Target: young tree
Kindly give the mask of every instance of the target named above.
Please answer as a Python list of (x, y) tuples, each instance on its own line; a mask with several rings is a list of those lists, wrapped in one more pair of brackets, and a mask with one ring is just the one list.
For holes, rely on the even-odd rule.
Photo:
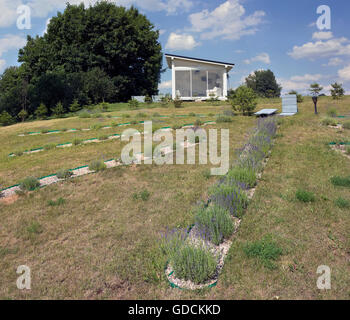
[(271, 70), (257, 70), (245, 79), (246, 85), (247, 87), (252, 89), (258, 96), (270, 98), (276, 97), (280, 97), (281, 92), (282, 88), (277, 82), (276, 78), (274, 74)]
[(0, 125), (5, 126), (10, 125), (14, 123), (14, 119), (13, 118), (7, 111), (3, 111), (0, 115)]
[(253, 90), (254, 89), (249, 88), (245, 86), (241, 86), (235, 90), (235, 93), (233, 98), (231, 101), (232, 106), (234, 110), (235, 111), (239, 111), (243, 113), (243, 115), (251, 115), (255, 109), (257, 105), (257, 97)]
[(336, 81), (333, 85), (332, 83), (331, 85), (333, 89), (330, 90), (332, 95), (333, 99), (339, 99), (343, 97), (345, 92), (342, 86), (342, 84), (338, 84)]
[(65, 110), (63, 104), (60, 102), (59, 101), (53, 109), (52, 108), (53, 115), (60, 117), (65, 113)]
[(46, 119), (46, 118), (48, 114), (48, 110), (45, 104), (43, 103), (41, 103), (37, 109), (36, 108), (35, 114), (38, 119)]
[(81, 108), (80, 103), (79, 105), (78, 99), (74, 99), (72, 104), (69, 106), (69, 110), (72, 112), (76, 112), (80, 110)]
[(303, 96), (296, 91), (294, 90), (292, 90), (288, 93), (291, 95), (296, 95), (297, 97), (297, 101), (298, 103), (302, 103), (304, 100)]
[(18, 116), (21, 120), (23, 123), (25, 120), (28, 116), (28, 112), (26, 110), (22, 109), (18, 114)]
[(314, 83), (310, 85), (310, 89), (309, 90), (313, 96), (319, 96), (320, 93), (323, 89), (324, 88), (317, 83)]

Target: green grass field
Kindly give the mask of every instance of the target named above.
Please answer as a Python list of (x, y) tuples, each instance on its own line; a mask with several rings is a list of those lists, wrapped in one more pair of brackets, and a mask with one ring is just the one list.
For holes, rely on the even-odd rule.
[[(329, 108), (335, 108), (339, 114), (350, 114), (350, 96), (340, 101), (335, 101), (328, 97), (319, 98), (319, 116), (313, 115), (313, 105), (309, 97), (300, 105), (298, 114), (281, 122), (269, 161), (258, 184), (255, 194), (244, 216), (239, 230), (235, 237), (217, 286), (211, 289), (194, 292), (169, 288), (164, 273), (166, 258), (159, 250), (159, 234), (167, 228), (188, 226), (194, 222), (193, 210), (199, 200), (205, 199), (209, 188), (217, 178), (204, 175), (211, 165), (176, 165), (170, 166), (142, 165), (116, 168), (59, 183), (21, 196), (9, 202), (0, 201), (0, 299), (350, 299), (350, 210), (337, 205), (337, 198), (350, 199), (350, 189), (333, 185), (330, 180), (333, 176), (350, 177), (350, 160), (327, 146), (330, 141), (350, 141), (350, 130), (342, 130), (320, 125)], [(63, 149), (53, 149), (39, 153), (10, 158), (9, 153), (54, 143), (63, 143), (76, 139), (86, 139), (105, 134), (121, 133), (126, 127), (70, 133), (21, 137), (17, 134), (44, 129), (85, 128), (97, 123), (127, 122), (144, 119), (135, 117), (139, 112), (146, 113), (160, 127), (193, 123), (198, 116), (175, 117), (180, 114), (220, 114), (231, 107), (227, 105), (211, 105), (207, 103), (185, 103), (182, 109), (153, 107), (137, 110), (127, 110), (127, 105), (115, 105), (108, 114), (114, 116), (130, 114), (131, 118), (113, 119), (81, 119), (77, 117), (31, 122), (0, 128), (1, 147), (0, 154), (0, 188), (8, 187), (28, 176), (40, 177), (56, 172), (62, 168), (74, 168), (97, 159), (108, 159), (119, 157), (123, 144), (118, 140)], [(254, 117), (235, 116), (232, 123), (220, 123), (205, 128), (230, 128), (230, 161), (234, 161), (235, 149), (242, 147), (256, 122)], [(247, 256), (247, 244), (258, 244), (268, 237), (283, 251), (270, 268), (264, 261), (265, 257)], [(31, 268), (33, 289), (21, 291), (16, 288), (17, 267), (24, 264)], [(332, 289), (321, 291), (316, 287), (318, 265), (328, 265), (332, 272)], [(313, 193), (314, 202), (301, 202), (296, 197), (296, 192), (301, 189)], [(259, 101), (258, 108), (281, 108), (280, 99)], [(149, 191), (149, 198), (141, 199), (132, 195)], [(156, 112), (171, 118), (160, 118), (152, 115)], [(200, 120), (215, 120), (215, 116), (209, 116)], [(131, 126), (142, 130), (142, 125)], [(340, 123), (347, 121), (339, 118)]]

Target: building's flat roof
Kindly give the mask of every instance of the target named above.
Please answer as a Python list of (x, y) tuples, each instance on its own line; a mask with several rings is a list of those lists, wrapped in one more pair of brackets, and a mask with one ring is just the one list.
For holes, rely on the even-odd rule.
[[(231, 68), (236, 65), (232, 63), (218, 61), (203, 59), (190, 57), (178, 55), (169, 54), (165, 53), (165, 57), (167, 58), (176, 58), (186, 60), (201, 62), (219, 65), (230, 66)], [(168, 60), (170, 59), (167, 59), (168, 65), (170, 69), (171, 67), (171, 61)]]

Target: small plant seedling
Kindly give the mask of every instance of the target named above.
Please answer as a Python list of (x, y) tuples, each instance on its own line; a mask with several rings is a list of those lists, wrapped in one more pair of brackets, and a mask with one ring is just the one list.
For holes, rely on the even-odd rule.
[(48, 203), (49, 206), (58, 206), (62, 205), (66, 203), (66, 200), (65, 199), (60, 197), (60, 199), (59, 197), (56, 201), (52, 200), (49, 200)]
[(335, 186), (346, 187), (350, 188), (350, 177), (344, 177), (336, 176), (331, 178), (331, 183)]
[(302, 189), (300, 189), (296, 191), (296, 199), (302, 202), (306, 203), (310, 202), (314, 202), (315, 201), (315, 197), (313, 193)]
[(96, 160), (92, 162), (91, 162), (89, 166), (89, 170), (97, 172), (105, 170), (107, 167), (105, 163), (101, 160)]
[(20, 184), (20, 189), (24, 191), (33, 191), (40, 187), (40, 183), (38, 179), (34, 177), (26, 177)]

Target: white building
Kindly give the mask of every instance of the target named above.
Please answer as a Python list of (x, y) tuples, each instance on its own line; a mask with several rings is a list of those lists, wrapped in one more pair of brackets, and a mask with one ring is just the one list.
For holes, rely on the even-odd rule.
[(183, 100), (206, 100), (214, 97), (223, 100), (227, 100), (227, 91), (228, 73), (234, 66), (234, 64), (222, 62), (200, 59), (169, 54), (165, 54), (168, 66), (172, 71), (172, 97), (174, 100), (177, 96)]

